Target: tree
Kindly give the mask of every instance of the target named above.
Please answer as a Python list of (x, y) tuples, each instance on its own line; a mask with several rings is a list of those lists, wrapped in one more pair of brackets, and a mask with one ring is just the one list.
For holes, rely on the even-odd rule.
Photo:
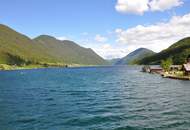
[(184, 51), (175, 55), (174, 54), (173, 60), (174, 64), (180, 65), (186, 63), (187, 57), (188, 57), (190, 53), (190, 49), (185, 49)]
[(163, 60), (161, 62), (161, 66), (164, 70), (165, 71), (169, 71), (170, 69), (170, 67), (173, 63), (172, 58), (167, 58), (169, 59)]

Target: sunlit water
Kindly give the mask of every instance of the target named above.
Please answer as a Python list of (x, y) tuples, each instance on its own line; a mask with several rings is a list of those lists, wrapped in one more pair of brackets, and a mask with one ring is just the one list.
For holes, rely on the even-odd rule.
[(186, 130), (190, 129), (190, 82), (177, 80), (165, 79), (157, 75), (153, 75), (140, 72), (141, 67), (133, 67), (122, 66), (118, 67), (100, 67), (78, 68), (67, 68), (26, 70), (12, 71), (0, 71), (0, 130), (127, 130), (156, 129)]

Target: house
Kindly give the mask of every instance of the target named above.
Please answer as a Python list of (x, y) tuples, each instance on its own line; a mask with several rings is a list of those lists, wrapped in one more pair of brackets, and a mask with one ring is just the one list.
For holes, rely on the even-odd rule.
[(186, 63), (188, 64), (183, 64), (183, 70), (185, 75), (189, 75), (190, 77), (190, 63)]
[(187, 59), (187, 63), (182, 65), (184, 66), (182, 68), (184, 72), (184, 74), (190, 76), (190, 54)]

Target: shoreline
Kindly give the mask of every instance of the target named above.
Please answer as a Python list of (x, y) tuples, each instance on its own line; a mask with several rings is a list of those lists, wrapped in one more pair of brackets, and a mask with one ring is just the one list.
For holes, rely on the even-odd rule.
[(186, 75), (185, 76), (183, 71), (170, 71), (166, 72), (161, 68), (150, 68), (152, 67), (147, 68), (143, 67), (142, 70), (142, 72), (153, 74), (157, 74), (163, 77), (164, 78), (166, 78), (178, 80), (189, 80), (190, 82), (190, 76)]
[(25, 70), (38, 69), (53, 68), (72, 68), (87, 67), (97, 67), (108, 66), (106, 65), (86, 65), (78, 64), (62, 65), (48, 65), (48, 66), (40, 64), (27, 65), (23, 66), (8, 65), (6, 64), (0, 64), (0, 71), (8, 71), (21, 70)]
[(179, 80), (190, 80), (190, 76), (181, 76), (169, 74), (164, 73), (160, 75), (164, 78), (174, 79)]

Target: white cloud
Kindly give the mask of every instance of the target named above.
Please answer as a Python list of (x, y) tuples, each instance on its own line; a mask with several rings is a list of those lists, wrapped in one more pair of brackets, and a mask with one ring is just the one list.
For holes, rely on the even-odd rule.
[(56, 37), (56, 39), (61, 40), (69, 40), (69, 38), (65, 36), (60, 36), (62, 37)]
[(125, 13), (129, 13), (142, 15), (145, 13), (143, 12), (152, 11), (162, 11), (170, 9), (174, 7), (175, 7), (179, 6), (183, 4), (182, 0), (117, 0), (117, 2), (115, 8), (118, 12)]
[(87, 44), (86, 46), (93, 49), (95, 52), (101, 56), (106, 59), (111, 59), (121, 57), (127, 56), (125, 55), (131, 51), (131, 50), (128, 49), (130, 48), (118, 47), (120, 46), (115, 46), (112, 44), (104, 43), (106, 44)]
[(148, 5), (149, 0), (118, 0), (116, 5), (115, 8), (118, 12), (125, 13), (141, 14), (142, 15), (146, 10), (147, 12), (149, 8)]
[[(154, 51), (158, 52), (168, 47), (172, 44), (185, 37), (189, 37), (190, 35), (190, 13), (183, 16), (174, 16), (168, 21), (158, 23), (150, 25), (139, 25), (135, 27), (127, 29), (123, 29), (121, 28), (115, 29), (115, 32), (110, 35), (105, 35), (106, 37), (99, 35), (99, 34), (94, 37), (85, 37), (86, 39), (81, 40), (77, 41), (77, 43), (88, 48), (92, 48), (95, 52), (106, 59), (116, 58), (125, 56), (132, 51), (136, 49), (141, 47), (148, 48)], [(60, 37), (57, 39), (67, 39), (67, 37)], [(111, 40), (116, 40), (116, 43), (115, 43)], [(109, 45), (108, 42), (112, 42)]]
[(126, 53), (127, 50), (125, 49), (113, 47), (113, 46), (109, 44), (105, 44), (101, 46), (98, 48), (94, 50), (106, 59), (111, 59), (115, 58), (122, 57), (127, 54)]
[(105, 37), (98, 34), (97, 34), (94, 39), (95, 41), (100, 42), (106, 42), (108, 39)]
[(164, 23), (164, 22), (146, 26), (139, 25), (133, 28), (127, 29), (128, 30), (120, 29), (116, 29), (115, 31), (117, 35), (117, 42), (123, 45), (133, 46), (137, 48), (140, 47), (145, 47), (153, 50), (157, 52), (162, 50), (166, 48), (175, 42), (185, 37), (186, 37), (190, 36), (190, 14), (186, 14), (188, 15), (180, 16), (173, 16), (169, 21)]
[(181, 5), (184, 3), (180, 0), (152, 0), (151, 2), (150, 0), (149, 6), (150, 4), (150, 9), (153, 11), (162, 11), (170, 9), (174, 7), (176, 7)]

